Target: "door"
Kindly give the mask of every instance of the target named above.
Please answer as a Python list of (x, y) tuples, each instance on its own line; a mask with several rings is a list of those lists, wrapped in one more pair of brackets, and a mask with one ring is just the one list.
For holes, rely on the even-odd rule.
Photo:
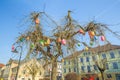
[(116, 80), (120, 80), (120, 74), (116, 74)]

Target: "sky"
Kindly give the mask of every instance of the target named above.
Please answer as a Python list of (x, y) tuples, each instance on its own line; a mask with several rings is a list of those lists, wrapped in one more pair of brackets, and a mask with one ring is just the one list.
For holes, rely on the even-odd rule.
[[(4, 63), (5, 64), (7, 63), (9, 59), (13, 57), (13, 53), (11, 51), (11, 47), (14, 42), (15, 42), (16, 38), (19, 34), (17, 33), (21, 32), (21, 28), (23, 23), (25, 23), (24, 21), (28, 16), (31, 12), (36, 11), (44, 11), (48, 14), (49, 14), (51, 18), (57, 21), (61, 19), (66, 15), (68, 10), (71, 10), (72, 12), (72, 17), (80, 23), (78, 24), (84, 24), (89, 22), (90, 21), (94, 20), (98, 22), (104, 23), (110, 26), (109, 27), (109, 28), (119, 33), (120, 29), (120, 4), (120, 0), (1, 0), (0, 3), (0, 63)], [(120, 41), (113, 35), (109, 33), (108, 33), (107, 37), (109, 41), (113, 44), (115, 44), (120, 45)]]

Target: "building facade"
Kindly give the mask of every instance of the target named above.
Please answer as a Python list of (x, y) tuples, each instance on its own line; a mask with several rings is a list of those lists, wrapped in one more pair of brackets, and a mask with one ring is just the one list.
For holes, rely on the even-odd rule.
[[(35, 59), (31, 59), (26, 61), (21, 61), (19, 67), (18, 75), (17, 76), (17, 80), (32, 80), (32, 74), (35, 70), (36, 71), (35, 80), (40, 80), (46, 77), (50, 78), (51, 77), (51, 73), (52, 69), (51, 71), (52, 67), (51, 64), (47, 65), (46, 68), (42, 66), (45, 64), (45, 60), (41, 59), (39, 59), (33, 58)], [(0, 76), (5, 80), (14, 80), (16, 76), (17, 72), (18, 65), (18, 61), (16, 60), (14, 60), (10, 59), (6, 65), (0, 69)], [(62, 64), (61, 62), (57, 62), (57, 76), (58, 80), (60, 80), (60, 79), (62, 76)], [(37, 72), (36, 70), (37, 68)]]
[[(63, 68), (64, 75), (65, 75), (70, 72), (71, 72), (71, 68), (72, 70), (72, 72), (77, 72), (77, 74), (78, 74), (82, 77), (86, 76), (86, 75), (90, 76), (91, 75), (95, 76), (95, 78), (99, 78), (99, 80), (102, 80), (100, 72), (96, 64), (96, 61), (101, 68), (105, 68), (104, 75), (104, 77), (105, 79), (120, 80), (120, 46), (108, 44), (107, 44), (103, 46), (97, 46), (99, 47), (92, 48), (87, 51), (83, 50), (75, 53), (74, 54), (69, 56), (64, 59)], [(73, 62), (75, 63), (73, 66), (68, 63), (71, 63), (70, 59), (71, 61), (71, 59), (77, 62)], [(66, 64), (68, 65), (65, 65)], [(77, 70), (79, 71), (76, 71)]]

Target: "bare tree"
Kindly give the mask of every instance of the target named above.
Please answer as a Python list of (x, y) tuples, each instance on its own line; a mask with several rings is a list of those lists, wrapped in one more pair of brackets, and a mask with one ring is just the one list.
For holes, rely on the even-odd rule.
[[(87, 24), (87, 26), (83, 26), (83, 27), (76, 22), (78, 21), (73, 20), (70, 15), (71, 11), (68, 11), (68, 14), (62, 22), (64, 24), (60, 25), (59, 25), (44, 12), (35, 12), (31, 13), (31, 17), (30, 20), (32, 24), (32, 28), (31, 26), (23, 33), (19, 36), (17, 41), (15, 42), (18, 44), (22, 44), (24, 47), (26, 44), (27, 48), (27, 53), (26, 58), (30, 58), (31, 54), (34, 54), (34, 56), (38, 56), (36, 55), (41, 54), (45, 57), (46, 63), (45, 65), (50, 64), (51, 62), (52, 66), (52, 75), (51, 73), (52, 80), (56, 80), (57, 64), (58, 58), (62, 56), (69, 51), (72, 53), (76, 51), (76, 47), (79, 43), (85, 46), (86, 47), (90, 48), (90, 46), (85, 41), (81, 41), (77, 38), (81, 35), (84, 36), (87, 34), (85, 33), (89, 33), (90, 39), (90, 41), (95, 42), (95, 37), (98, 36), (102, 36), (102, 40), (104, 41), (105, 40), (104, 29), (106, 29), (103, 24), (93, 22), (93, 21)], [(47, 25), (43, 26), (43, 25), (47, 23), (49, 24), (47, 26), (51, 24), (52, 24), (52, 27), (44, 27)], [(46, 18), (47, 18), (50, 20), (47, 22)], [(34, 76), (36, 74), (33, 74), (33, 78)], [(46, 21), (42, 21), (45, 19)], [(45, 31), (46, 30), (48, 31)], [(50, 33), (47, 33), (48, 32)], [(34, 66), (33, 67), (34, 69)]]
[(33, 63), (27, 64), (25, 65), (25, 69), (28, 73), (29, 74), (32, 76), (32, 80), (35, 80), (35, 76), (40, 73), (42, 73), (40, 74), (44, 73), (44, 69), (43, 71), (41, 64), (37, 64), (37, 62), (35, 61), (31, 62)]

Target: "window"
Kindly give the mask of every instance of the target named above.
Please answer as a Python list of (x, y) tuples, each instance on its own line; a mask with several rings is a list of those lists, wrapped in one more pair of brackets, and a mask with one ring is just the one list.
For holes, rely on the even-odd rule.
[(74, 72), (76, 72), (76, 68), (74, 68)]
[(86, 54), (87, 53), (84, 53), (84, 57)]
[(25, 74), (26, 70), (23, 70), (23, 74)]
[(25, 80), (25, 78), (20, 79), (23, 80)]
[(31, 80), (29, 77), (28, 80)]
[(71, 69), (69, 67), (69, 72), (71, 72)]
[(70, 61), (69, 59), (69, 63), (70, 65)]
[(64, 69), (64, 73), (66, 73), (66, 69)]
[(87, 66), (88, 73), (89, 72), (91, 72), (90, 66)]
[(76, 60), (74, 60), (74, 64), (76, 64)]
[(106, 58), (106, 54), (102, 54), (102, 58), (105, 59)]
[(111, 58), (115, 58), (115, 56), (113, 52), (110, 52), (110, 54)]
[(97, 71), (97, 66), (95, 65), (93, 65), (95, 71), (96, 69)]
[(120, 56), (120, 51), (118, 51), (118, 52)]
[(92, 56), (93, 61), (95, 61), (96, 60), (96, 56)]
[(89, 62), (89, 57), (86, 57), (86, 62)]
[(109, 66), (107, 62), (106, 65), (106, 69), (109, 69)]
[(83, 58), (80, 58), (80, 62), (83, 62)]
[(66, 61), (64, 61), (64, 65), (66, 65)]
[(111, 74), (107, 74), (107, 78), (112, 78)]
[(81, 66), (81, 70), (84, 71), (84, 66)]
[(118, 69), (118, 65), (117, 62), (113, 62), (113, 69)]

